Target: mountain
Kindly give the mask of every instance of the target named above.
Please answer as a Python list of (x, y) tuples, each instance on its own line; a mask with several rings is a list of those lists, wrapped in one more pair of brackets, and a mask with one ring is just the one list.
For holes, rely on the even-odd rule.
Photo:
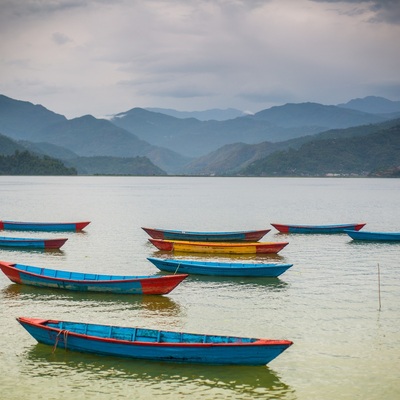
[(364, 98), (353, 99), (348, 102), (343, 104), (339, 104), (338, 107), (350, 109), (372, 114), (385, 114), (400, 113), (400, 101), (392, 101), (382, 97), (374, 96), (368, 96)]
[(231, 108), (225, 109), (212, 109), (201, 111), (178, 111), (173, 109), (157, 108), (145, 108), (146, 110), (171, 116), (182, 119), (189, 118), (193, 118), (197, 119), (201, 121), (207, 121), (211, 120), (222, 121), (232, 119), (239, 117), (248, 115), (249, 114), (239, 110)]
[[(36, 147), (38, 152), (65, 159), (77, 156), (100, 156), (127, 157), (146, 156), (155, 159), (161, 169), (173, 173), (189, 161), (190, 157), (185, 157), (172, 150), (162, 148), (148, 143), (125, 130), (118, 127), (106, 120), (95, 118), (89, 115), (69, 120), (62, 116), (54, 113), (41, 106), (26, 102), (11, 99), (5, 96), (0, 96), (0, 132), (13, 139), (29, 142), (28, 148)], [(72, 152), (77, 154), (66, 154)]]
[(20, 151), (21, 152), (26, 150), (26, 148), (8, 137), (1, 134), (0, 135), (0, 155), (13, 155), (16, 151)]
[(300, 148), (303, 144), (314, 141), (332, 139), (339, 140), (352, 137), (363, 136), (389, 129), (400, 124), (400, 119), (396, 119), (377, 124), (371, 124), (343, 129), (333, 129), (313, 135), (304, 136), (286, 141), (272, 143), (270, 142), (264, 142), (254, 145), (239, 143), (224, 146), (214, 152), (202, 157), (197, 158), (185, 166), (183, 173), (194, 175), (227, 175), (234, 174), (243, 169), (256, 160), (262, 159), (275, 152), (291, 149), (295, 150)]
[(65, 117), (51, 111), (40, 105), (35, 105), (29, 102), (21, 101), (12, 99), (3, 95), (0, 95), (0, 132), (12, 138), (17, 139), (33, 140), (34, 141), (36, 133), (47, 126), (66, 121)]
[(367, 135), (348, 137), (341, 139), (333, 138), (311, 141), (302, 145), (298, 150), (291, 149), (274, 153), (264, 158), (254, 162), (239, 172), (238, 175), (251, 176), (315, 176), (338, 175), (360, 175), (365, 176), (377, 170), (385, 170), (400, 167), (400, 119), (396, 125)]
[(193, 158), (204, 156), (225, 145), (240, 142), (248, 144), (254, 144), (266, 141), (273, 142), (283, 141), (336, 128), (344, 128), (364, 124), (381, 122), (389, 118), (334, 106), (327, 106), (315, 103), (302, 103), (300, 104), (289, 104), (264, 110), (255, 114), (224, 121), (200, 121), (193, 118), (181, 119), (139, 108), (135, 108), (115, 115), (110, 121), (114, 124), (130, 132), (139, 138), (155, 145), (164, 147)]

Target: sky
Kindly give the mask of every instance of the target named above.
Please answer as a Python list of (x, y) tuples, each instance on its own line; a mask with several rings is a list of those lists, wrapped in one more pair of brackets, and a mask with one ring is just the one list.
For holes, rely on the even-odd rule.
[(249, 113), (288, 103), (315, 102), (328, 105), (344, 103), (352, 99), (372, 95), (400, 101), (400, 0), (89, 0), (0, 0), (0, 94), (16, 99), (41, 105), (70, 119), (89, 114), (99, 118), (141, 107), (168, 108), (183, 111), (201, 111), (214, 108), (235, 108)]

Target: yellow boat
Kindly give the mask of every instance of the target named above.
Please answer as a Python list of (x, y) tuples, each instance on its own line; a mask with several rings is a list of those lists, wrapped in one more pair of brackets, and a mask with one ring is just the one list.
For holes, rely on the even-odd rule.
[(289, 242), (248, 242), (244, 243), (230, 242), (204, 242), (182, 241), (155, 239), (148, 239), (152, 244), (160, 250), (165, 251), (169, 251), (191, 253), (207, 253), (230, 254), (260, 254), (277, 253), (285, 247)]

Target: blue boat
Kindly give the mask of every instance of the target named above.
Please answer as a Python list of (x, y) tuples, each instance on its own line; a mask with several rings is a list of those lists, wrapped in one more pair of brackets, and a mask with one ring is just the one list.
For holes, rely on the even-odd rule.
[(30, 231), (80, 231), (84, 229), (91, 221), (77, 222), (28, 222), (6, 221), (2, 220), (0, 223), (0, 230), (7, 230)]
[(276, 228), (279, 232), (284, 233), (317, 233), (315, 234), (325, 233), (329, 234), (336, 233), (343, 233), (345, 229), (358, 231), (366, 225), (365, 223), (350, 223), (344, 224), (322, 225), (293, 225), (283, 224), (271, 223), (272, 226)]
[(345, 230), (345, 231), (353, 240), (376, 241), (382, 241), (387, 242), (400, 241), (400, 232), (373, 232), (363, 231)]
[(6, 237), (0, 237), (0, 247), (12, 248), (31, 249), (58, 249), (63, 246), (68, 239), (66, 238), (43, 239), (41, 238), (28, 238)]
[(76, 322), (20, 317), (16, 320), (40, 343), (53, 346), (54, 351), (57, 347), (69, 350), (113, 356), (171, 362), (197, 363), (227, 365), (265, 365), (275, 358), (293, 344), (291, 341), (202, 334), (198, 334), (131, 327), (125, 327)]
[(196, 274), (200, 275), (223, 276), (250, 277), (276, 277), (280, 275), (290, 268), (294, 264), (262, 263), (258, 264), (254, 263), (236, 263), (214, 262), (173, 259), (151, 258), (146, 258), (155, 265), (159, 270), (177, 273)]
[(192, 231), (172, 230), (141, 227), (148, 235), (154, 239), (169, 240), (196, 241), (205, 242), (209, 241), (214, 242), (220, 242), (245, 241), (254, 242), (258, 241), (270, 231), (270, 229), (260, 230), (256, 230), (224, 232), (204, 232)]
[(16, 283), (40, 287), (63, 289), (75, 291), (112, 293), (121, 294), (138, 294), (142, 295), (147, 294), (158, 295), (167, 294), (186, 278), (188, 274), (143, 276), (133, 276), (107, 275), (65, 271), (18, 264), (0, 261), (0, 268), (3, 272), (11, 281)]

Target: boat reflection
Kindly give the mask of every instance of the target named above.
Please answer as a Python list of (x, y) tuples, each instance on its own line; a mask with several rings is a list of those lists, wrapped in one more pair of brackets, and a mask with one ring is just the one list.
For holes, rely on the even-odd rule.
[(187, 278), (185, 283), (189, 286), (192, 282), (197, 284), (202, 283), (219, 286), (224, 285), (224, 286), (231, 285), (240, 286), (240, 289), (247, 290), (252, 288), (261, 286), (274, 291), (280, 291), (288, 287), (288, 283), (282, 280), (278, 277), (224, 277), (216, 276), (196, 275), (192, 274)]
[(15, 299), (17, 298), (21, 300), (54, 302), (58, 303), (62, 302), (66, 306), (68, 302), (74, 302), (85, 303), (85, 305), (93, 307), (106, 307), (111, 306), (125, 309), (138, 309), (144, 312), (163, 314), (161, 313), (167, 313), (172, 316), (176, 316), (181, 315), (181, 307), (179, 303), (167, 296), (151, 295), (127, 295), (109, 294), (90, 292), (78, 292), (63, 290), (56, 290), (49, 288), (41, 288), (32, 286), (15, 284), (10, 284), (1, 291), (5, 299)]
[(259, 367), (245, 366), (222, 366), (172, 363), (164, 363), (153, 361), (128, 359), (73, 352), (58, 349), (53, 353), (53, 347), (40, 344), (36, 344), (23, 355), (27, 362), (22, 363), (23, 375), (27, 376), (49, 378), (62, 375), (73, 379), (75, 385), (79, 384), (79, 380), (95, 383), (99, 388), (103, 385), (127, 385), (134, 382), (136, 387), (153, 387), (173, 391), (178, 389), (181, 394), (188, 391), (188, 395), (196, 398), (196, 394), (203, 397), (205, 392), (209, 393), (210, 398), (220, 398), (226, 395), (231, 398), (293, 399), (295, 394), (293, 389), (282, 381), (277, 373), (266, 366)]
[(196, 260), (200, 260), (220, 262), (244, 262), (273, 263), (286, 262), (285, 257), (279, 254), (274, 253), (260, 254), (230, 254), (190, 253), (176, 252), (156, 251), (152, 251), (152, 257), (161, 258), (172, 258), (177, 259)]

